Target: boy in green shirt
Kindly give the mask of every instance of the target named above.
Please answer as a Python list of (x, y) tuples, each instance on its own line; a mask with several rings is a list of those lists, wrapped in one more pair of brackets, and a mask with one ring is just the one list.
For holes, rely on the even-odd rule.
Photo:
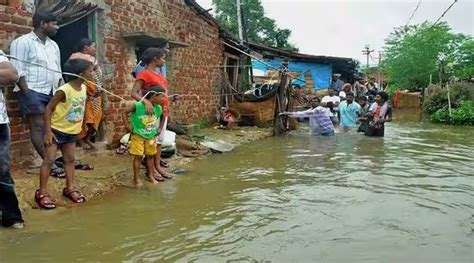
[[(158, 183), (154, 178), (154, 168), (153, 159), (157, 152), (156, 149), (156, 138), (158, 131), (157, 125), (163, 112), (161, 105), (166, 98), (165, 91), (164, 89), (158, 86), (153, 86), (146, 90), (146, 99), (152, 102), (154, 113), (148, 113), (143, 102), (139, 101), (129, 105), (123, 115), (123, 119), (127, 129), (131, 132), (130, 145), (130, 154), (134, 156), (133, 166), (134, 174), (134, 184), (137, 188), (143, 186), (139, 176), (141, 161), (144, 154), (146, 157), (146, 164), (149, 180), (154, 184)], [(128, 117), (129, 113), (131, 113), (129, 120)]]

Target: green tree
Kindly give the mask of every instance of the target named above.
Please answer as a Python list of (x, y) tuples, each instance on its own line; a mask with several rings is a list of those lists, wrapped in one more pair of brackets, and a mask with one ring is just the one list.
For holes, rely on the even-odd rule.
[(382, 64), (383, 68), (388, 74), (390, 83), (398, 88), (405, 89), (415, 89), (428, 86), (430, 79), (430, 73), (433, 77), (433, 82), (439, 81), (440, 69), (444, 68), (443, 73), (445, 77), (444, 82), (449, 76), (466, 77), (473, 74), (474, 64), (474, 45), (472, 37), (451, 32), (451, 28), (445, 23), (434, 24), (427, 22), (421, 24), (398, 28), (386, 39), (384, 51), (385, 55)]
[[(265, 12), (260, 0), (241, 0), (242, 4), (242, 13), (244, 17), (244, 36), (250, 40), (258, 43), (291, 51), (299, 51), (296, 47), (289, 42), (289, 38), (291, 34), (291, 30), (278, 28), (274, 20), (265, 16)], [(226, 29), (236, 35), (238, 35), (237, 9), (235, 0), (213, 0), (216, 12), (216, 17), (220, 24)]]

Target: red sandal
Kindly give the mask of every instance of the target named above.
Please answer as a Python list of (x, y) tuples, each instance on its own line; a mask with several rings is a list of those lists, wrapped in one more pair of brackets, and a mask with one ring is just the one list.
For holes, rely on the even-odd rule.
[[(79, 191), (75, 190), (70, 191), (66, 188), (64, 188), (63, 191), (63, 196), (64, 196), (71, 200), (72, 202), (77, 203), (82, 203), (86, 201), (86, 200), (83, 194), (82, 195)], [(76, 193), (76, 195), (72, 195), (75, 193)]]
[(35, 199), (36, 203), (40, 208), (48, 210), (55, 209), (56, 207), (56, 203), (50, 200), (44, 200), (44, 198), (49, 197), (51, 196), (48, 194), (40, 194), (38, 189), (35, 194)]

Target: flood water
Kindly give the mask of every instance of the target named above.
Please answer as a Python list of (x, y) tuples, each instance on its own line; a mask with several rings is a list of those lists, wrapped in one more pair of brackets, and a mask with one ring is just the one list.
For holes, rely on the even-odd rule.
[(26, 215), (27, 229), (19, 231), (0, 230), (0, 262), (228, 262), (474, 262), (474, 256), (474, 140), (474, 128), (439, 126), (401, 119), (388, 125), (385, 138), (369, 138), (355, 134), (339, 134), (334, 138), (310, 137), (303, 128), (284, 138), (271, 138), (245, 145), (228, 154), (214, 155), (207, 159), (194, 162), (186, 174), (177, 176), (173, 181), (139, 190), (123, 189), (103, 199), (89, 202), (81, 207), (51, 211), (29, 211)]

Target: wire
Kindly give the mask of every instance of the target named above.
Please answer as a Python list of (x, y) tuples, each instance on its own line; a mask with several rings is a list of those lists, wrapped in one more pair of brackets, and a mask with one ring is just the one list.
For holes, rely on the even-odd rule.
[[(46, 66), (38, 63), (22, 60), (10, 55), (5, 54), (1, 54), (1, 55), (6, 57), (23, 63), (41, 67), (49, 71), (60, 74), (76, 77), (81, 79), (87, 83), (93, 85), (97, 87), (97, 85), (92, 81), (87, 79), (80, 75), (68, 72), (64, 72), (49, 68)], [(122, 97), (113, 93), (102, 87), (101, 86), (101, 90), (102, 90), (114, 97), (118, 98), (123, 101), (129, 101)]]
[[(87, 79), (80, 75), (68, 72), (63, 72), (53, 69), (49, 68), (46, 66), (38, 63), (22, 60), (10, 55), (5, 54), (1, 54), (0, 56), (4, 56), (6, 57), (23, 63), (41, 67), (49, 71), (64, 75), (73, 76), (81, 79), (87, 83), (92, 85), (97, 86), (93, 81)], [(197, 97), (199, 100), (199, 95), (195, 94), (188, 93), (184, 94), (173, 94), (167, 95), (164, 93), (149, 91), (144, 95), (140, 101), (144, 101), (142, 100), (150, 93), (160, 94), (164, 94), (168, 97)], [(131, 102), (134, 100), (129, 100), (114, 93), (102, 87), (101, 86), (101, 90), (121, 100), (122, 101)], [(226, 95), (245, 94), (241, 92), (233, 92), (235, 93), (227, 94), (214, 94), (208, 95), (206, 96), (214, 97), (218, 97)]]
[[(73, 76), (81, 79), (87, 83), (92, 85), (97, 86), (93, 81), (87, 79), (80, 75), (68, 72), (64, 72), (49, 68), (46, 66), (38, 63), (22, 60), (10, 55), (4, 54), (0, 55), (23, 63), (41, 67), (49, 71), (64, 75)], [(165, 94), (168, 98), (173, 97), (196, 97), (198, 100), (200, 97), (199, 95), (190, 93), (182, 94), (173, 94), (167, 95), (164, 93), (160, 92), (148, 91), (142, 98), (139, 102), (142, 102), (148, 94), (152, 93), (157, 94)], [(125, 98), (105, 89), (103, 86), (101, 89), (108, 94), (121, 100), (127, 102), (131, 102), (134, 100), (125, 99)], [(236, 95), (238, 94), (243, 95), (246, 93), (242, 92), (234, 92), (227, 94), (213, 94), (203, 96), (205, 97), (219, 97), (229, 95)], [(276, 71), (267, 82), (269, 84), (280, 71)], [(285, 74), (289, 74), (288, 71), (284, 71)]]
[(370, 53), (369, 56), (372, 62), (376, 63), (376, 62), (372, 55)]
[(167, 63), (167, 65), (171, 68), (177, 68), (181, 69), (186, 68), (193, 68), (197, 67), (202, 68), (234, 68), (247, 67), (251, 67), (254, 65), (208, 65), (190, 64), (178, 65), (174, 65), (171, 63)]
[(444, 16), (454, 5), (454, 4), (458, 2), (458, 0), (454, 0), (452, 4), (448, 7), (436, 21), (434, 24), (437, 24)]
[[(224, 44), (246, 55), (252, 58), (269, 67), (274, 69), (275, 70), (281, 70), (268, 63), (247, 52), (232, 45), (225, 42), (224, 43)], [(306, 81), (293, 76), (287, 71), (285, 71), (284, 74), (293, 79), (299, 80), (303, 82), (305, 82)]]
[(419, 0), (416, 6), (409, 19), (405, 26), (405, 27), (408, 26), (414, 16), (418, 9), (422, 1), (423, 0)]

